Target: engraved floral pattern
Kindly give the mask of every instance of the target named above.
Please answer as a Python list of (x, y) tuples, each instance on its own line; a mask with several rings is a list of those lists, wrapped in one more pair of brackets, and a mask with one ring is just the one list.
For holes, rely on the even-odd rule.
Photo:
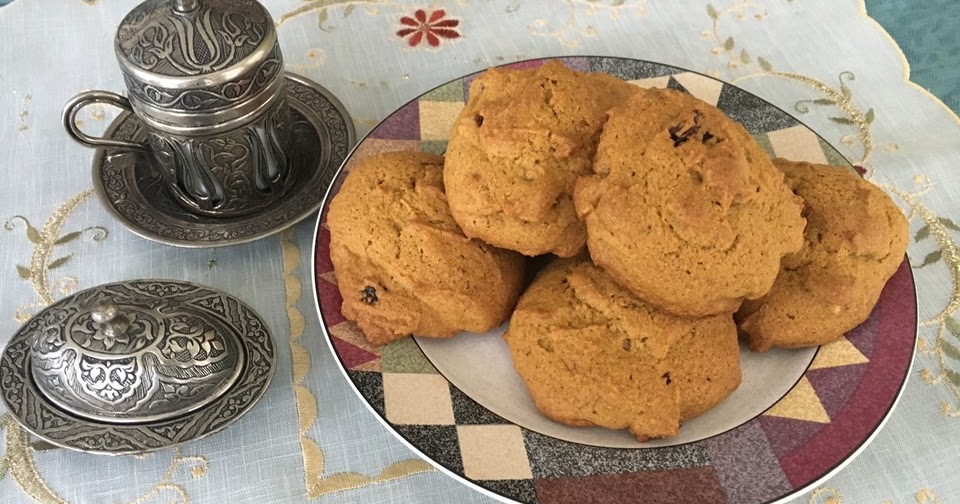
[(102, 400), (114, 403), (127, 398), (131, 395), (138, 380), (137, 378), (138, 372), (136, 359), (124, 359), (108, 361), (89, 358), (80, 358), (80, 376), (83, 387)]

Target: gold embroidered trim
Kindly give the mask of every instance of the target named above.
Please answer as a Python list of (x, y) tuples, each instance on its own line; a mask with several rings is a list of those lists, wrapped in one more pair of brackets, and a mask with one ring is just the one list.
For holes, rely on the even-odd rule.
[(0, 427), (5, 427), (5, 455), (11, 476), (24, 493), (35, 501), (42, 504), (66, 504), (66, 502), (49, 487), (39, 473), (29, 449), (29, 435), (8, 413), (0, 417)]
[(926, 255), (923, 261), (913, 267), (920, 268), (942, 262), (946, 264), (952, 283), (948, 302), (936, 315), (920, 324), (925, 327), (935, 326), (933, 349), (925, 339), (918, 339), (918, 350), (921, 354), (934, 356), (939, 368), (934, 372), (927, 368), (920, 370), (920, 377), (928, 384), (944, 383), (954, 397), (955, 406), (945, 402), (940, 405), (941, 412), (948, 417), (960, 417), (960, 373), (948, 364), (947, 358), (960, 360), (960, 323), (954, 316), (960, 308), (960, 247), (951, 235), (950, 230), (960, 231), (960, 227), (950, 219), (937, 216), (918, 199), (932, 188), (932, 184), (926, 177), (918, 176), (917, 180), (920, 190), (910, 193), (889, 184), (881, 185), (881, 187), (897, 196), (907, 204), (910, 209), (908, 218), (919, 217), (924, 224), (914, 235), (914, 241), (918, 243), (933, 238), (937, 248)]
[(307, 432), (316, 420), (317, 414), (317, 405), (315, 397), (303, 382), (311, 366), (311, 362), (309, 354), (299, 341), (304, 332), (305, 320), (297, 305), (302, 293), (302, 285), (296, 274), (300, 261), (300, 251), (292, 241), (292, 230), (285, 230), (281, 236), (281, 242), (286, 304), (286, 312), (289, 322), (290, 345), (292, 357), (292, 374), (298, 414), (299, 435), (305, 473), (305, 480), (308, 498), (314, 498), (319, 495), (316, 488), (317, 482), (323, 474), (324, 466), (323, 452), (312, 439), (307, 436)]
[(815, 78), (795, 73), (776, 71), (770, 69), (762, 72), (745, 75), (732, 80), (733, 84), (749, 79), (764, 76), (770, 76), (802, 83), (819, 91), (825, 97), (798, 101), (795, 105), (795, 110), (800, 113), (809, 113), (809, 105), (824, 105), (835, 106), (843, 112), (844, 116), (828, 118), (839, 124), (850, 125), (856, 128), (859, 139), (864, 149), (858, 164), (866, 163), (874, 150), (874, 144), (870, 125), (874, 119), (874, 109), (863, 111), (853, 99), (852, 91), (846, 83), (855, 80), (855, 75), (849, 71), (841, 72), (838, 77), (839, 86), (834, 88)]
[(33, 227), (28, 219), (21, 215), (14, 215), (3, 224), (6, 231), (12, 231), (22, 224), (28, 239), (33, 245), (29, 266), (16, 265), (20, 277), (29, 281), (39, 297), (39, 302), (30, 303), (17, 309), (14, 318), (22, 324), (32, 316), (32, 310), (54, 303), (54, 289), (64, 295), (73, 292), (78, 280), (69, 276), (50, 281), (47, 273), (62, 266), (72, 258), (72, 253), (51, 260), (54, 249), (59, 246), (67, 244), (88, 233), (95, 242), (103, 241), (108, 235), (107, 230), (100, 226), (94, 226), (60, 235), (61, 231), (69, 215), (94, 192), (91, 188), (66, 200), (47, 220), (39, 231)]
[(290, 341), (293, 382), (297, 406), (301, 450), (303, 459), (307, 497), (311, 500), (330, 493), (356, 489), (434, 470), (432, 466), (419, 459), (402, 460), (388, 466), (374, 477), (355, 472), (341, 472), (325, 476), (324, 451), (306, 434), (316, 421), (318, 412), (316, 397), (303, 382), (311, 367), (311, 356), (299, 342), (304, 333), (305, 323), (303, 314), (297, 306), (302, 294), (302, 284), (297, 276), (297, 271), (300, 264), (300, 249), (293, 241), (293, 229), (288, 229), (281, 233), (281, 243), (287, 316), (290, 322)]
[[(700, 33), (701, 38), (709, 39), (716, 44), (710, 51), (714, 56), (727, 55), (730, 69), (759, 67), (758, 71), (732, 79), (731, 84), (758, 77), (770, 76), (802, 83), (819, 91), (824, 97), (797, 101), (794, 107), (798, 113), (804, 114), (810, 112), (810, 105), (825, 105), (838, 107), (844, 116), (828, 117), (832, 122), (855, 127), (864, 150), (858, 164), (866, 163), (874, 149), (870, 125), (874, 121), (874, 109), (863, 111), (853, 99), (852, 92), (847, 83), (856, 79), (852, 72), (846, 71), (840, 73), (838, 78), (839, 86), (834, 88), (815, 78), (791, 72), (775, 71), (770, 63), (762, 57), (754, 58), (746, 48), (741, 48), (739, 52), (735, 51), (737, 45), (733, 36), (722, 37), (718, 27), (723, 16), (732, 15), (738, 20), (744, 20), (749, 13), (753, 12), (753, 17), (758, 21), (765, 20), (768, 14), (766, 8), (749, 0), (731, 3), (720, 9), (708, 3), (706, 12), (711, 21), (711, 27)], [(852, 145), (852, 137), (846, 136), (840, 141), (845, 145)], [(898, 145), (883, 146), (888, 150), (898, 150)], [(720, 78), (719, 71), (708, 72), (715, 78)]]
[(388, 466), (375, 477), (369, 476), (354, 472), (335, 473), (324, 478), (318, 482), (318, 495), (324, 495), (361, 488), (366, 486), (384, 483), (393, 480), (426, 472), (431, 472), (435, 470), (429, 463), (419, 459), (407, 459), (395, 463)]
[(142, 504), (165, 491), (174, 492), (175, 498), (167, 502), (178, 504), (190, 504), (190, 496), (184, 487), (172, 481), (176, 471), (181, 467), (185, 467), (189, 464), (194, 464), (190, 467), (190, 472), (193, 477), (198, 479), (203, 477), (207, 474), (209, 462), (205, 457), (199, 456), (183, 456), (179, 448), (174, 448), (173, 456), (171, 464), (160, 481), (150, 490), (128, 503), (130, 504)]

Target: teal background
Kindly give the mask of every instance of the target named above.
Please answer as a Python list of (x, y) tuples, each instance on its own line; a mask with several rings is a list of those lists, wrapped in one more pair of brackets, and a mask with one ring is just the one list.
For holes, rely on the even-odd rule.
[(911, 80), (930, 91), (955, 112), (960, 113), (960, 3), (956, 0), (865, 0), (867, 13), (884, 27), (900, 46), (911, 66)]

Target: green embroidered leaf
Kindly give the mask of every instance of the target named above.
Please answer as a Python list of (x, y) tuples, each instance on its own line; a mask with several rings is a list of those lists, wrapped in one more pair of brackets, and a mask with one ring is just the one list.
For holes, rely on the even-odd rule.
[(941, 341), (941, 347), (944, 354), (956, 360), (960, 360), (960, 349), (959, 349), (951, 343), (945, 340)]
[(847, 118), (843, 117), (829, 117), (830, 120), (837, 123), (842, 124), (853, 124), (855, 123), (851, 120)]
[(63, 244), (68, 243), (80, 237), (81, 233), (77, 231), (78, 232), (72, 232), (62, 236), (55, 241), (54, 244), (59, 245)]
[(50, 443), (46, 441), (40, 440), (35, 440), (30, 443), (30, 447), (35, 451), (47, 451), (59, 449), (59, 447)]
[(813, 103), (819, 105), (833, 105), (836, 103), (834, 100), (826, 98), (819, 98), (821, 99), (817, 99), (813, 100)]
[(924, 260), (920, 265), (915, 267), (917, 269), (933, 264), (941, 260), (942, 254), (943, 253), (939, 250), (932, 252), (926, 256)]
[(751, 62), (751, 57), (746, 48), (742, 49), (740, 54), (740, 58), (743, 63), (748, 64)]
[(851, 97), (852, 93), (850, 89), (846, 86), (842, 80), (840, 82), (840, 88), (841, 92), (844, 97), (844, 98), (848, 99)]
[(939, 222), (948, 228), (955, 231), (960, 231), (960, 227), (955, 222), (948, 218), (944, 217), (939, 217)]
[(772, 72), (772, 66), (767, 60), (762, 57), (758, 57), (757, 59), (758, 63), (762, 69), (768, 72)]
[(26, 234), (28, 238), (32, 243), (37, 244), (41, 243), (41, 238), (39, 232), (32, 226), (28, 222), (26, 229)]
[(710, 18), (715, 20), (718, 19), (718, 13), (715, 8), (712, 4), (708, 3), (706, 7), (707, 13)]
[(950, 369), (945, 369), (945, 374), (949, 381), (956, 387), (960, 387), (960, 373), (957, 372)]
[(322, 25), (327, 21), (328, 17), (328, 13), (327, 8), (319, 9), (318, 16), (318, 26), (321, 30), (326, 31), (330, 30)]
[(64, 265), (71, 258), (73, 254), (72, 253), (54, 260), (49, 263), (47, 267), (48, 270), (52, 270), (60, 267)]
[(31, 271), (30, 269), (20, 265), (16, 265), (16, 268), (21, 279), (29, 279), (31, 276)]
[(869, 124), (873, 122), (875, 117), (875, 113), (873, 108), (871, 108), (866, 112), (865, 117), (865, 121)]
[(4, 479), (8, 471), (9, 467), (9, 462), (7, 456), (3, 456), (5, 457), (0, 458), (0, 480)]
[(952, 317), (946, 317), (946, 326), (950, 333), (956, 337), (960, 338), (960, 324)]
[(915, 242), (919, 242), (926, 238), (930, 235), (930, 229), (929, 225), (925, 225), (919, 229), (916, 233), (914, 238)]
[(82, 232), (92, 231), (91, 236), (94, 242), (98, 242), (103, 241), (109, 235), (108, 230), (101, 226), (92, 226), (86, 228), (81, 231)]
[(727, 51), (729, 51), (733, 49), (735, 45), (734, 38), (731, 36), (726, 39), (726, 40), (723, 45), (724, 49)]
[(343, 17), (344, 19), (350, 16), (354, 10), (355, 9), (355, 5), (351, 4), (351, 5), (346, 6), (343, 12)]

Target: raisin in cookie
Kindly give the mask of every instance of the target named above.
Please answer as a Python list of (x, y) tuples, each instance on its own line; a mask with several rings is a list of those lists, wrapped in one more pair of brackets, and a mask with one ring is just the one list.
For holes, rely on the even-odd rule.
[(547, 417), (568, 425), (628, 429), (639, 440), (676, 435), (682, 422), (704, 412), (722, 401), (739, 385), (741, 377), (736, 326), (729, 315), (718, 315), (696, 320), (677, 317), (651, 307), (617, 284), (600, 269), (582, 257), (555, 261), (542, 270), (520, 299), (504, 338), (509, 346), (515, 367), (525, 383), (538, 409)]
[(598, 146), (593, 175), (578, 179), (574, 195), (577, 212), (586, 224), (590, 257), (621, 284), (652, 305), (678, 315), (696, 317), (736, 311), (743, 299), (757, 299), (769, 290), (779, 270), (781, 256), (801, 249), (804, 229), (800, 198), (792, 194), (766, 154), (741, 125), (715, 108), (687, 94), (667, 89), (648, 89), (637, 94), (625, 104), (611, 110)]
[(750, 348), (756, 351), (765, 351), (772, 346), (789, 347), (815, 346), (833, 341), (866, 320), (876, 303), (885, 284), (903, 261), (908, 239), (908, 223), (898, 207), (883, 191), (846, 168), (776, 159), (773, 163), (786, 174), (787, 183), (804, 201), (803, 213), (807, 220), (803, 249), (785, 257), (779, 274), (770, 292), (760, 299), (745, 302), (736, 316), (740, 328)]
[(565, 257), (573, 256), (583, 249), (586, 233), (575, 212), (571, 194), (577, 177), (589, 173), (599, 134), (609, 108), (622, 102), (638, 88), (606, 74), (576, 72), (553, 60), (537, 69), (513, 70), (492, 68), (472, 82), (468, 102), (453, 126), (446, 153), (444, 179), (452, 214), (466, 235), (506, 249), (515, 250), (529, 256), (551, 253)]
[(482, 332), (500, 325), (509, 315), (522, 288), (525, 259), (517, 253), (501, 250), (465, 236), (450, 215), (442, 181), (442, 157), (420, 152), (393, 152), (367, 159), (351, 171), (330, 204), (327, 222), (331, 234), (330, 255), (343, 301), (342, 312), (347, 319), (355, 321), (372, 344), (384, 344), (411, 334), (435, 337), (453, 336), (461, 331)]

